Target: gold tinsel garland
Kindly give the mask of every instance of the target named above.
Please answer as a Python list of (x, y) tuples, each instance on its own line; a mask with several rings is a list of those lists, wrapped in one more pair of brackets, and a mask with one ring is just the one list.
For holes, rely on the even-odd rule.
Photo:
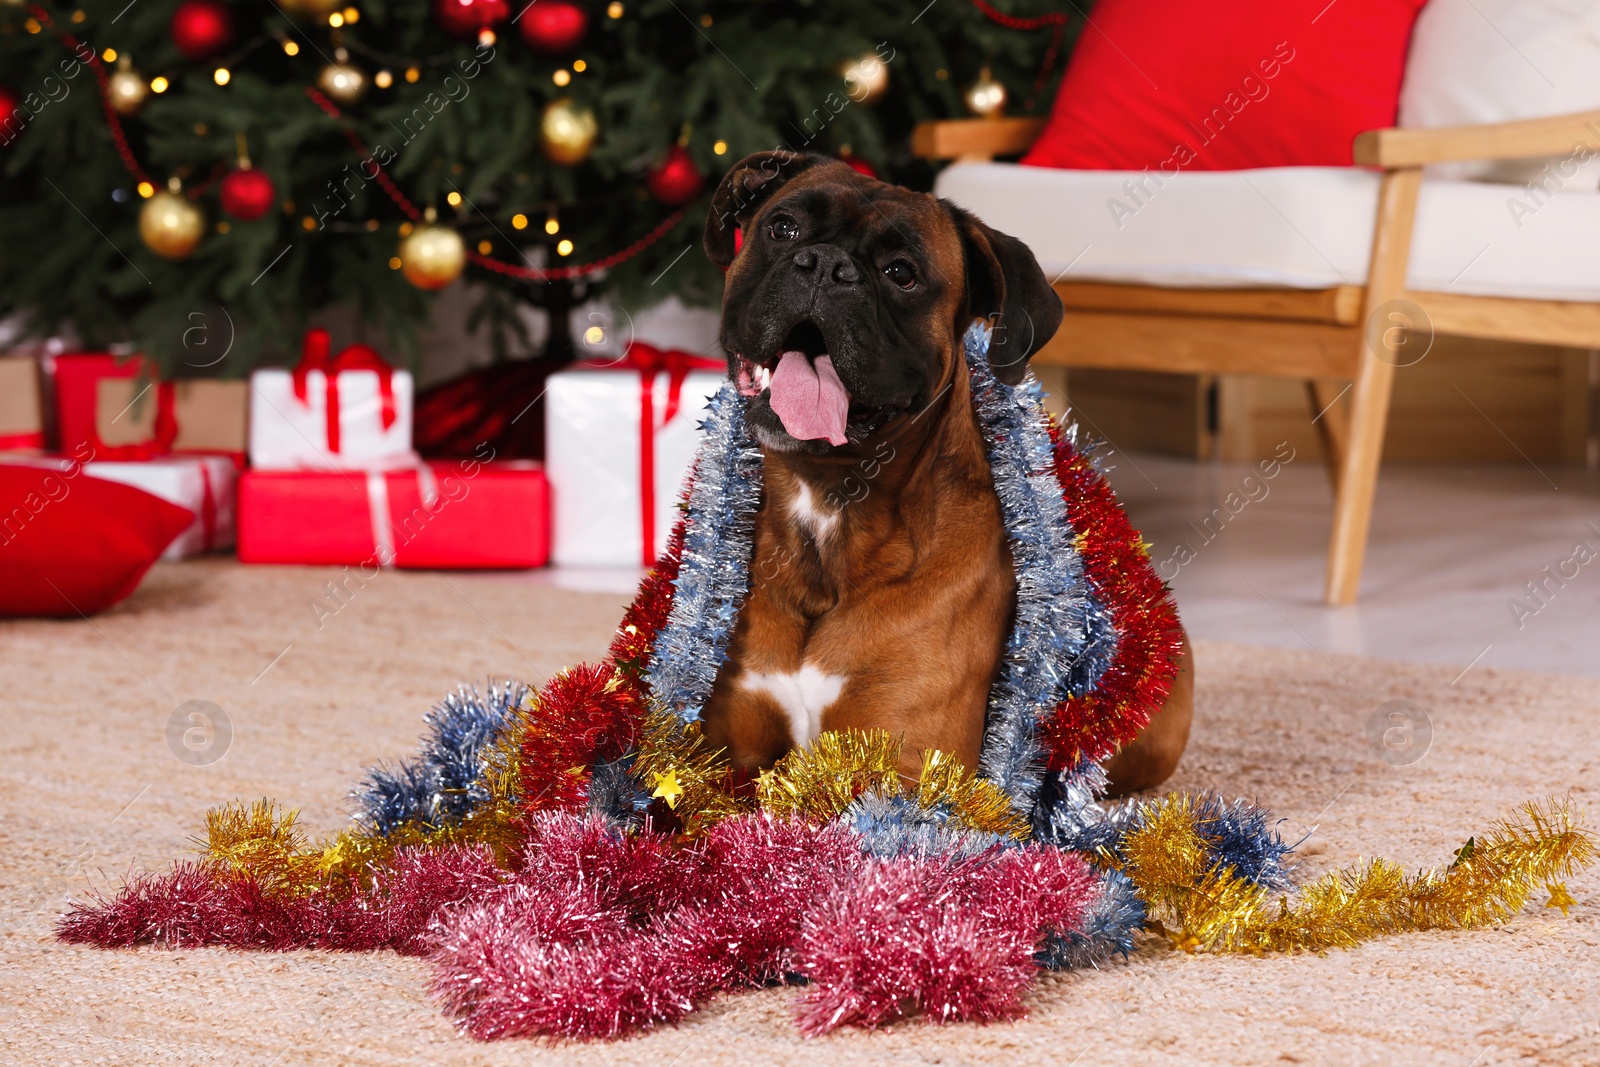
[(761, 807), (777, 817), (799, 817), (815, 823), (830, 822), (865, 793), (891, 794), (903, 791), (899, 771), (901, 744), (883, 729), (863, 732), (833, 731), (821, 734), (809, 747), (792, 749), (757, 780), (757, 793)]
[(1436, 929), (1463, 929), (1504, 921), (1521, 910), (1538, 884), (1549, 887), (1552, 907), (1572, 902), (1561, 879), (1593, 861), (1596, 849), (1593, 833), (1582, 827), (1569, 799), (1530, 802), (1470, 840), (1450, 866), (1409, 875), (1388, 860), (1369, 860), (1326, 874), (1289, 896), (1265, 889), (1216, 864), (1196, 827), (1193, 799), (1175, 794), (1141, 808), (1138, 828), (1128, 834), (1118, 857), (1102, 852), (1101, 861), (1129, 875), (1150, 911), (1150, 927), (1166, 934), (1175, 946), (1191, 952), (1280, 952), (1346, 947), (1389, 933)]
[(708, 750), (697, 724), (684, 725), (670, 711), (656, 710), (646, 718), (634, 767), (635, 773), (653, 798), (661, 798), (682, 821), (685, 833), (695, 836), (726, 818), (755, 810), (754, 798), (734, 794), (729, 764), (722, 750)]
[[(1383, 859), (1366, 860), (1326, 874), (1288, 895), (1260, 886), (1221, 863), (1197, 826), (1197, 798), (1175, 793), (1143, 806), (1119, 846), (1096, 853), (1094, 860), (1127, 874), (1150, 912), (1147, 926), (1187, 952), (1286, 952), (1346, 947), (1386, 934), (1429, 929), (1463, 929), (1505, 921), (1521, 910), (1541, 883), (1550, 893), (1548, 905), (1566, 910), (1574, 901), (1561, 880), (1595, 859), (1596, 843), (1568, 799), (1529, 803), (1466, 842), (1448, 867), (1411, 874)], [(823, 733), (809, 748), (793, 750), (760, 776), (752, 789), (737, 790), (724, 752), (708, 750), (696, 727), (658, 710), (645, 721), (635, 769), (652, 798), (664, 801), (692, 838), (723, 819), (759, 810), (823, 823), (838, 817), (864, 794), (908, 798), (925, 809), (940, 809), (955, 825), (1025, 840), (1030, 830), (1003, 792), (941, 752), (925, 752), (916, 783), (900, 776), (901, 743), (885, 731)], [(484, 843), (507, 868), (515, 864), (523, 814), (515, 794), (524, 731), (519, 716), (488, 749), (482, 783), (489, 797), (454, 825), (406, 824), (384, 837), (360, 827), (345, 830), (323, 846), (309, 845), (293, 810), (282, 813), (267, 800), (212, 809), (207, 815), (202, 861), (220, 877), (252, 880), (272, 896), (294, 898), (366, 887), (391, 863), (395, 850), (409, 846)]]
[(969, 771), (948, 754), (926, 750), (917, 782), (905, 782), (899, 771), (903, 744), (885, 730), (824, 732), (806, 748), (793, 749), (757, 778), (754, 797), (735, 792), (724, 752), (708, 750), (694, 725), (683, 729), (669, 712), (657, 711), (647, 719), (635, 769), (654, 796), (665, 800), (683, 822), (686, 834), (695, 835), (726, 818), (760, 809), (779, 817), (795, 817), (821, 823), (837, 818), (862, 796), (870, 793), (885, 797), (909, 796), (925, 809), (941, 808), (957, 826), (1024, 840), (1030, 833), (1028, 825), (1014, 810), (1002, 789)]

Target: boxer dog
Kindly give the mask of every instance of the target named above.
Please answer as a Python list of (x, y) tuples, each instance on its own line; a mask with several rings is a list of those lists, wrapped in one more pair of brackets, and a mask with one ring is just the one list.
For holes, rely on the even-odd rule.
[[(704, 738), (746, 772), (768, 767), (792, 747), (807, 745), (823, 731), (884, 729), (903, 740), (902, 773), (914, 780), (927, 748), (952, 754), (968, 768), (977, 767), (988, 699), (1014, 615), (1015, 579), (999, 502), (971, 400), (961, 338), (974, 319), (994, 324), (989, 359), (998, 379), (1015, 386), (1025, 375), (1027, 358), (1058, 330), (1064, 307), (1027, 246), (943, 200), (871, 179), (832, 158), (777, 151), (752, 155), (733, 166), (715, 191), (704, 233), (704, 251), (726, 274), (720, 338), (764, 458), (764, 497), (755, 520), (751, 585), (703, 716)], [(1186, 639), (1183, 670), (1166, 705), (1139, 736), (1106, 764), (1114, 791), (1121, 793), (1153, 786), (1170, 776), (1186, 744), (1192, 709), (1192, 678)]]

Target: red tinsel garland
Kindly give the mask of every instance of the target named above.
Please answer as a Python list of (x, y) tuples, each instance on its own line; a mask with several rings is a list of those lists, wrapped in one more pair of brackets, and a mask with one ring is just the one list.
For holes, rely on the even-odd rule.
[(645, 577), (617, 629), (605, 660), (600, 665), (581, 665), (552, 678), (522, 713), (528, 724), (519, 747), (517, 768), (519, 805), (525, 818), (547, 811), (581, 811), (586, 803), (595, 759), (616, 759), (635, 746), (644, 717), (647, 688), (644, 677), (655, 635), (668, 619), (687, 520), (679, 519), (656, 566)]
[(523, 733), (518, 762), (518, 786), (515, 792), (522, 810), (529, 814), (551, 810), (579, 811), (586, 805), (592, 768), (598, 762), (616, 760), (637, 746), (644, 709), (637, 683), (618, 674), (609, 661), (598, 665), (582, 664), (558, 673), (525, 707), (521, 715)]
[(1183, 632), (1171, 594), (1149, 562), (1147, 549), (1103, 475), (1063, 435), (1052, 421), (1056, 468), (1088, 582), (1095, 597), (1111, 614), (1118, 638), (1113, 660), (1090, 693), (1073, 695), (1040, 725), (1052, 771), (1073, 767), (1085, 760), (1103, 760), (1136, 736), (1169, 696), (1183, 648)]

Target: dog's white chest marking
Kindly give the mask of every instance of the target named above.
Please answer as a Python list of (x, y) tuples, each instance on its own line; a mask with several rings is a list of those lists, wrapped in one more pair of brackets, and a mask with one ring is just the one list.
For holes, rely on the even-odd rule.
[(847, 677), (827, 674), (809, 663), (794, 672), (747, 672), (742, 681), (743, 686), (750, 690), (767, 694), (781, 707), (790, 721), (792, 738), (797, 747), (806, 747), (820, 734), (823, 712), (839, 697)]
[(830, 536), (839, 522), (839, 512), (828, 509), (818, 502), (810, 485), (801, 479), (796, 479), (796, 493), (790, 504), (790, 512), (795, 521), (810, 531), (815, 541), (820, 544)]

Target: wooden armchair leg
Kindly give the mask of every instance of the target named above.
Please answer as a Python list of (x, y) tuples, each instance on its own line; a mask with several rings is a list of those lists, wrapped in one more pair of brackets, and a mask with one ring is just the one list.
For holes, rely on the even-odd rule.
[(1349, 605), (1357, 599), (1369, 531), (1395, 369), (1395, 344), (1404, 344), (1404, 331), (1414, 325), (1405, 318), (1404, 309), (1391, 303), (1404, 291), (1413, 221), (1422, 176), (1418, 167), (1387, 171), (1381, 186), (1364, 312), (1367, 320), (1361, 335), (1357, 377), (1351, 390), (1347, 444), (1337, 485), (1324, 600), (1331, 605)]
[(1349, 441), (1349, 404), (1340, 402), (1353, 385), (1334, 379), (1309, 379), (1306, 384), (1313, 422), (1317, 429), (1322, 446), (1325, 463), (1336, 497), (1338, 492)]
[(1363, 367), (1349, 419), (1349, 434), (1340, 471), (1335, 481), (1334, 521), (1329, 553), (1325, 600), (1330, 605), (1353, 604), (1358, 597), (1386, 426), (1394, 367), (1367, 354), (1363, 362), (1370, 360), (1376, 367)]

